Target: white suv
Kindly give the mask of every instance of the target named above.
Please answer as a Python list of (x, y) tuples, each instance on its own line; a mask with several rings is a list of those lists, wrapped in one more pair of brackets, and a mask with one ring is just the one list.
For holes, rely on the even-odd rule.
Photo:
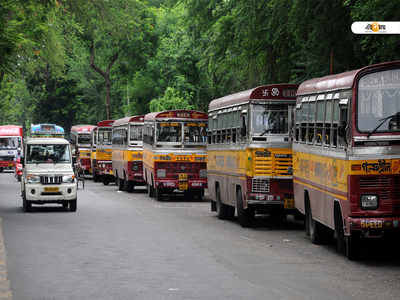
[(25, 212), (30, 211), (32, 204), (41, 204), (56, 203), (61, 204), (72, 211), (76, 211), (77, 207), (77, 180), (74, 172), (70, 144), (65, 138), (30, 138), (26, 143), (24, 152), (25, 156), (23, 161), (24, 167), (21, 183), (21, 193), (23, 201), (23, 209)]

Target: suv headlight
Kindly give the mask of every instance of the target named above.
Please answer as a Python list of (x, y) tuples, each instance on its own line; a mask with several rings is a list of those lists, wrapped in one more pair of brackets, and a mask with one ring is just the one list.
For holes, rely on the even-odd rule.
[(373, 210), (378, 208), (378, 196), (376, 195), (361, 195), (361, 208), (367, 210)]
[(207, 169), (200, 169), (200, 170), (199, 174), (200, 178), (206, 178), (207, 176)]
[(65, 175), (67, 176), (63, 176), (63, 183), (74, 183), (75, 180), (75, 176), (73, 175)]
[(28, 174), (26, 177), (27, 183), (40, 183), (40, 176), (36, 175)]
[(166, 177), (166, 169), (158, 169), (157, 172), (157, 177), (161, 178)]

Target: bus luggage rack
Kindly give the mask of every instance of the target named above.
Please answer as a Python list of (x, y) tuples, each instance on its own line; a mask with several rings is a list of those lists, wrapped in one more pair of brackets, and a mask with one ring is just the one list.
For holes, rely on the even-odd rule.
[(252, 192), (255, 193), (268, 193), (270, 190), (270, 184), (269, 179), (265, 179), (253, 178), (252, 181)]
[(62, 176), (40, 176), (40, 183), (43, 184), (61, 184), (62, 182)]

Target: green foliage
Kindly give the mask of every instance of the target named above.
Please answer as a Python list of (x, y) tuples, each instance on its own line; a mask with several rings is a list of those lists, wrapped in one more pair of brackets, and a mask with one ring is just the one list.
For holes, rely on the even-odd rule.
[(191, 109), (195, 108), (191, 105), (190, 106), (188, 99), (184, 97), (186, 96), (181, 95), (178, 91), (171, 87), (168, 87), (165, 91), (164, 95), (162, 97), (155, 99), (151, 100), (149, 104), (150, 110), (152, 112), (180, 109)]

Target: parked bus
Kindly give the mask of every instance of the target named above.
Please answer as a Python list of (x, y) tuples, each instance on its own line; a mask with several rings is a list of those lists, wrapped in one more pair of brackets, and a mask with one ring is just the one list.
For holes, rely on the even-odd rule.
[(72, 211), (76, 211), (77, 207), (77, 183), (74, 171), (70, 143), (64, 138), (64, 129), (54, 124), (38, 124), (31, 126), (31, 137), (25, 142), (25, 155), (22, 160), (23, 168), (21, 183), (21, 194), (23, 202), (23, 208), (24, 212), (30, 211), (33, 204), (44, 204), (53, 203), (62, 204), (64, 208), (68, 208)]
[(202, 198), (204, 194), (204, 189), (207, 188), (207, 175), (206, 164), (207, 160), (206, 145), (206, 133), (208, 118), (206, 113), (189, 110), (176, 110), (172, 111), (156, 112), (145, 115), (144, 140), (144, 151), (143, 155), (144, 171), (145, 180), (148, 187), (149, 196), (161, 200), (162, 194), (170, 194), (175, 190), (183, 191), (187, 198), (191, 198), (195, 197)]
[(4, 125), (0, 127), (0, 172), (6, 169), (10, 169), (11, 170), (15, 168), (15, 161), (22, 153), (23, 130), (21, 126), (11, 125)]
[(359, 256), (361, 239), (380, 238), (395, 234), (399, 239), (400, 202), (400, 61), (369, 66), (356, 70), (306, 81), (300, 85), (297, 94), (295, 141), (293, 146), (294, 154), (294, 179), (295, 205), (305, 216), (307, 233), (314, 244), (323, 243), (334, 231), (339, 251), (344, 251), (349, 259), (355, 259)]
[(295, 212), (294, 207), (292, 172), (292, 161), (291, 140), (289, 133), (293, 120), (293, 113), (295, 105), (297, 85), (291, 84), (271, 84), (255, 88), (230, 95), (211, 101), (209, 105), (209, 123), (207, 148), (208, 152), (208, 183), (211, 202), (211, 210), (216, 212), (219, 219), (233, 219), (236, 207), (239, 224), (245, 227), (251, 225), (256, 213), (269, 213), (275, 218), (282, 218), (287, 214)]
[(77, 159), (77, 163), (79, 167), (86, 176), (92, 174), (91, 164), (90, 160), (91, 154), (90, 155), (91, 143), (91, 134), (93, 130), (96, 126), (90, 125), (75, 125), (71, 127), (70, 135), (73, 152)]
[(96, 174), (97, 180), (102, 181), (104, 185), (107, 185), (114, 180), (113, 170), (112, 165), (112, 125), (115, 120), (106, 120), (98, 122), (97, 127), (97, 137), (96, 158), (96, 162), (94, 166), (93, 174)]
[(143, 154), (143, 147), (142, 136), (144, 115), (136, 116), (127, 117), (114, 121), (112, 133), (112, 168), (117, 185), (119, 190), (123, 190), (132, 191), (136, 185), (137, 186), (145, 185), (143, 177), (143, 164), (142, 160)]
[(95, 167), (96, 163), (96, 154), (97, 142), (98, 134), (97, 136), (98, 129), (97, 125), (92, 131), (91, 134), (91, 138), (90, 157), (90, 163), (94, 182), (98, 182), (99, 180)]

